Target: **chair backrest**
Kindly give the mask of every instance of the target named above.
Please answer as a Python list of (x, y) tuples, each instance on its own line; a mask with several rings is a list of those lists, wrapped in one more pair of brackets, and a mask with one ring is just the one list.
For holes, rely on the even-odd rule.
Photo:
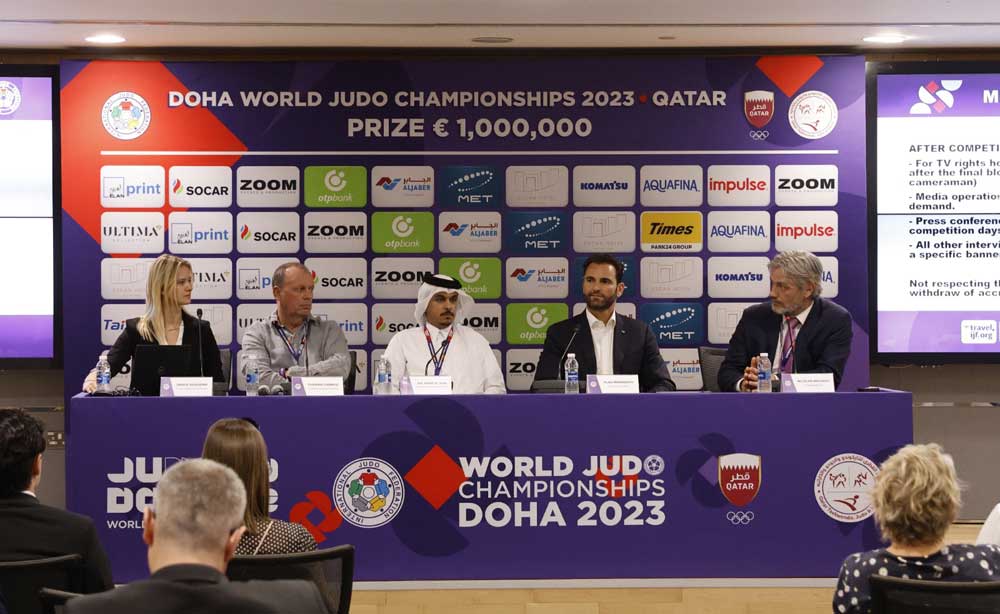
[(971, 614), (1000, 612), (1000, 582), (951, 582), (903, 579), (894, 577), (872, 576), (870, 582), (872, 605), (872, 614)]
[(227, 390), (231, 387), (232, 371), (232, 352), (230, 348), (220, 348), (220, 355), (222, 371)]
[(83, 588), (82, 557), (78, 553), (56, 557), (16, 561), (0, 562), (0, 593), (8, 611), (12, 614), (42, 614), (44, 610), (38, 592), (45, 587), (78, 592), (82, 592)]
[(60, 614), (64, 611), (66, 602), (73, 598), (81, 596), (79, 593), (75, 593), (47, 588), (43, 588), (38, 595), (42, 603), (44, 614)]
[(714, 392), (719, 392), (720, 390), (718, 383), (718, 374), (725, 357), (726, 349), (704, 346), (700, 346), (698, 349), (699, 360), (703, 382), (702, 390)]
[(229, 579), (235, 581), (289, 579), (304, 579), (315, 583), (319, 589), (331, 614), (348, 614), (350, 606), (353, 582), (355, 548), (351, 545), (342, 545), (333, 548), (304, 553), (234, 557), (229, 563), (227, 573)]
[(350, 361), (350, 365), (347, 376), (344, 380), (344, 395), (350, 395), (354, 394), (357, 374), (360, 370), (357, 364), (357, 353), (354, 349), (349, 351)]

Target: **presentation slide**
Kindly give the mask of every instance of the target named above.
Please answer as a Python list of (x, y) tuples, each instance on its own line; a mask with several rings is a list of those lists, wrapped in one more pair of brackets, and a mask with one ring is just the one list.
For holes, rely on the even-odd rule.
[(998, 325), (1000, 317), (1000, 105), (1000, 74), (882, 74), (877, 77), (877, 312), (877, 350), (882, 353), (932, 353), (951, 354), (1000, 352)]
[(3, 272), (5, 288), (0, 294), (0, 358), (53, 358), (54, 261), (53, 256), (53, 189), (52, 80), (47, 77), (6, 77), (0, 70), (0, 214), (0, 268)]

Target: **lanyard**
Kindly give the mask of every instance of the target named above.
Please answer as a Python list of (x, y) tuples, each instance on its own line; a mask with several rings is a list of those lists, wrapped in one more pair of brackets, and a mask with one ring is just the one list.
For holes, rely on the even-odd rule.
[[(440, 348), (435, 352), (432, 341), (426, 325), (424, 327), (425, 338), (427, 342), (429, 351), (435, 367), (435, 376), (440, 375), (451, 340), (454, 332), (454, 327), (450, 330), (447, 338), (442, 344)], [(440, 351), (440, 357), (437, 355)]]
[(305, 333), (300, 341), (298, 352), (293, 348), (280, 323), (276, 323), (276, 327), (286, 347), (297, 365), (302, 354), (310, 329), (311, 322), (307, 321)]

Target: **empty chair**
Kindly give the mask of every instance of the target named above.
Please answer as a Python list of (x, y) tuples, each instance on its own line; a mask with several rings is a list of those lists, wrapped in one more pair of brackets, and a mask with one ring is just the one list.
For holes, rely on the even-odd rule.
[(79, 592), (83, 591), (82, 557), (77, 553), (55, 557), (17, 561), (0, 562), (0, 594), (9, 614), (41, 614), (44, 610), (38, 594), (43, 587)]
[(282, 555), (238, 556), (233, 558), (228, 565), (227, 574), (230, 580), (237, 581), (281, 579), (304, 579), (314, 582), (319, 589), (331, 614), (345, 614), (349, 612), (353, 582), (355, 548), (351, 545), (342, 545), (336, 547), (312, 552)]
[(904, 579), (893, 577), (876, 576), (870, 578), (872, 614), (972, 614), (1000, 612), (1000, 582), (948, 582)]
[(726, 354), (726, 348), (717, 348), (705, 346), (700, 346), (698, 349), (699, 360), (703, 381), (703, 386), (702, 390), (714, 392), (719, 392), (718, 374)]

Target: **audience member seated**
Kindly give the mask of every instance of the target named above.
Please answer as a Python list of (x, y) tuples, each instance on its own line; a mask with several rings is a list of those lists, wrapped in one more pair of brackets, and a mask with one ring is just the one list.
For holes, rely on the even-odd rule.
[(984, 523), (978, 535), (976, 544), (989, 544), (1000, 545), (1000, 503), (992, 509), (990, 514)]
[(996, 546), (972, 545), (944, 545), (945, 533), (957, 516), (961, 504), (960, 491), (952, 458), (936, 444), (905, 446), (883, 464), (875, 482), (872, 497), (875, 519), (889, 547), (849, 555), (842, 565), (833, 600), (834, 614), (867, 613), (871, 611), (869, 577), (874, 575), (891, 576), (907, 579), (939, 581), (988, 581), (1000, 579), (1000, 549)]
[(46, 444), (43, 425), (39, 420), (19, 409), (0, 409), (0, 560), (9, 561), (45, 558), (77, 553), (83, 557), (83, 588), (85, 592), (100, 592), (113, 587), (109, 560), (99, 540), (94, 526), (90, 518), (41, 504), (35, 494), (42, 472), (42, 457)]
[(193, 612), (219, 614), (258, 614), (267, 613), (326, 614), (326, 608), (315, 584), (302, 580), (228, 582), (224, 572), (244, 531), (242, 524), (247, 497), (239, 477), (228, 467), (207, 459), (189, 459), (175, 464), (164, 473), (155, 490), (153, 506), (144, 509), (142, 537), (148, 548), (149, 579), (131, 583), (108, 592), (72, 599), (67, 604), (66, 614), (131, 614), (137, 612), (148, 614), (185, 614)]
[(316, 549), (316, 543), (312, 535), (302, 525), (269, 518), (269, 467), (266, 443), (257, 427), (244, 419), (226, 418), (217, 421), (209, 429), (203, 448), (203, 457), (223, 464), (233, 469), (243, 482), (247, 495), (247, 502), (244, 520), (246, 530), (236, 548), (236, 554), (241, 556), (252, 555), (282, 554), (312, 551)]

